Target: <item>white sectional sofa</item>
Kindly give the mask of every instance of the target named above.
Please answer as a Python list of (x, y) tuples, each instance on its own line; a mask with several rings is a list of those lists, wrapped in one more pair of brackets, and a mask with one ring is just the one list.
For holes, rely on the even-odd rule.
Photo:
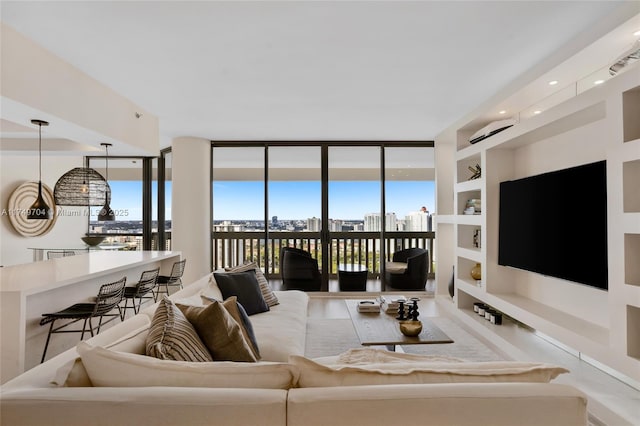
[[(262, 358), (258, 363), (191, 363), (159, 360), (137, 354), (144, 353), (144, 339), (156, 305), (28, 371), (3, 385), (0, 391), (0, 422), (3, 426), (24, 425), (192, 425), (286, 425), (290, 426), (415, 424), (420, 425), (587, 425), (587, 397), (575, 388), (553, 383), (420, 383), (299, 387), (302, 377), (316, 378), (303, 370), (305, 362), (288, 362), (290, 354), (300, 361), (305, 349), (308, 296), (300, 291), (275, 292), (280, 302), (268, 312), (252, 315), (251, 320)], [(170, 297), (189, 305), (201, 303), (199, 295), (210, 280), (208, 275)], [(84, 358), (95, 374), (91, 377), (110, 383), (123, 383), (116, 386), (94, 386), (87, 376), (84, 363), (79, 360), (78, 347), (84, 356), (96, 356), (101, 362), (113, 354), (118, 359), (102, 369), (92, 364), (94, 358)], [(222, 375), (218, 369), (238, 373)]]

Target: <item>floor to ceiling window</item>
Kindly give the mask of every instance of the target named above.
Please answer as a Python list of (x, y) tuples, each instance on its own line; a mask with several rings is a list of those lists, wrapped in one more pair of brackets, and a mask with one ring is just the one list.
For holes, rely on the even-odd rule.
[(236, 266), (248, 259), (256, 261), (261, 266), (265, 265), (267, 253), (264, 246), (265, 234), (265, 147), (214, 147), (212, 153), (212, 172), (213, 252), (213, 270), (225, 267)]
[(389, 260), (394, 251), (406, 247), (433, 248), (433, 236), (430, 213), (434, 208), (433, 143), (363, 143), (359, 145), (325, 142), (290, 143), (280, 142), (212, 142), (212, 235), (213, 269), (236, 265), (248, 260), (256, 261), (269, 278), (279, 278), (279, 250), (284, 246), (293, 246), (307, 250), (318, 260), (323, 273), (323, 288), (329, 291), (329, 280), (336, 280), (339, 265), (351, 264), (366, 267), (369, 280), (378, 280), (377, 289), (384, 289), (384, 260)]
[(367, 268), (369, 278), (378, 278), (381, 270), (380, 260), (381, 253), (380, 249), (382, 216), (381, 191), (381, 147), (375, 146), (356, 147), (352, 146), (329, 146), (328, 151), (328, 213), (331, 261), (331, 276), (336, 275), (339, 265), (359, 265)]
[[(104, 222), (98, 221), (98, 215), (102, 207), (93, 205), (89, 210), (89, 220), (88, 233), (102, 235), (106, 237), (102, 247), (109, 246), (123, 250), (143, 250), (144, 219), (143, 202), (144, 183), (143, 168), (144, 158), (138, 158), (110, 157), (108, 163), (108, 182), (111, 189), (111, 198), (110, 205), (114, 212), (115, 220)], [(107, 178), (106, 160), (104, 157), (88, 157), (88, 165)]]

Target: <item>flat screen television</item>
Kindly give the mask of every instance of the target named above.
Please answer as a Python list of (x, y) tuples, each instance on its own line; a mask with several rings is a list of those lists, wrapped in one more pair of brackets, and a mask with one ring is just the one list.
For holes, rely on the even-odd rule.
[(498, 265), (513, 267), (594, 287), (608, 291), (607, 216), (606, 160), (593, 163), (500, 183)]

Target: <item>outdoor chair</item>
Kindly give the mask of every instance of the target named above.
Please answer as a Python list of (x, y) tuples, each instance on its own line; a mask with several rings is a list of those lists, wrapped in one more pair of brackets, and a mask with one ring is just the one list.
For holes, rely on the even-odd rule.
[(280, 255), (280, 269), (283, 282), (283, 289), (288, 290), (317, 291), (321, 290), (321, 274), (318, 268), (318, 260), (311, 257), (311, 253), (301, 249), (290, 247), (282, 247)]
[(386, 275), (385, 273), (387, 286), (400, 290), (414, 290), (423, 291), (427, 282), (429, 261), (428, 250), (420, 248), (410, 248), (397, 251), (393, 254), (392, 261), (385, 264)]
[[(77, 303), (60, 311), (52, 313), (44, 313), (39, 325), (44, 325), (50, 323), (50, 326), (42, 356), (41, 363), (45, 360), (46, 354), (52, 333), (82, 333), (80, 339), (83, 340), (86, 331), (89, 331), (92, 337), (100, 331), (101, 326), (115, 319), (116, 317), (121, 318), (120, 309), (119, 305), (122, 299), (126, 280), (126, 276), (121, 279), (101, 286), (97, 296), (95, 302)], [(81, 320), (84, 320), (82, 329), (77, 329), (69, 330), (65, 328)], [(54, 328), (54, 325), (57, 320), (71, 320), (71, 321)], [(94, 327), (91, 320), (97, 317), (99, 318), (98, 325)], [(110, 313), (114, 308), (118, 308), (119, 312), (115, 314)], [(104, 323), (103, 322), (103, 317), (114, 317)]]

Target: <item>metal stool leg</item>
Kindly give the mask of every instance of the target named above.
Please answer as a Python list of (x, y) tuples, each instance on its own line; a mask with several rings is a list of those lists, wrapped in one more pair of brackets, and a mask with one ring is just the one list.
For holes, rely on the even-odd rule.
[(45, 346), (41, 360), (41, 363), (43, 363), (45, 359), (46, 354), (50, 340), (55, 321), (54, 319), (51, 323), (47, 338)]

